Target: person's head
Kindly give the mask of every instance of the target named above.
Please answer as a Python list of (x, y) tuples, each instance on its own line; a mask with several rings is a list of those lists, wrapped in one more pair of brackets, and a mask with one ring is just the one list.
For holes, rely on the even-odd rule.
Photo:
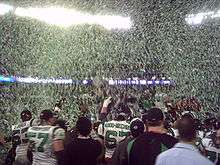
[(164, 120), (164, 115), (161, 109), (157, 108), (152, 108), (148, 110), (147, 110), (145, 114), (142, 116), (142, 120), (145, 124), (146, 126), (151, 127), (156, 127), (163, 126)]
[(28, 110), (23, 110), (20, 115), (21, 120), (24, 122), (24, 121), (28, 121), (31, 120), (32, 116), (31, 112)]
[(194, 142), (196, 138), (197, 134), (196, 125), (195, 120), (189, 117), (185, 117), (187, 116), (183, 117), (179, 120), (178, 119), (177, 128), (179, 133), (179, 137), (181, 141), (188, 142)]
[(76, 123), (76, 128), (79, 134), (86, 137), (87, 135), (88, 137), (91, 132), (92, 128), (92, 124), (90, 120), (88, 118), (84, 117), (79, 117)]
[(59, 126), (59, 127), (64, 129), (65, 131), (66, 132), (67, 132), (68, 126), (68, 122), (62, 119), (59, 119), (55, 121), (54, 125)]
[(40, 117), (41, 123), (45, 123), (50, 125), (54, 125), (56, 121), (56, 117), (55, 119), (54, 114), (51, 110), (47, 109), (42, 111), (41, 110)]
[(144, 124), (142, 120), (138, 118), (134, 118), (134, 120), (133, 118), (130, 124), (130, 127), (131, 135), (136, 138), (137, 137), (142, 134), (144, 133), (145, 128)]
[(115, 118), (116, 121), (125, 121), (127, 117), (128, 116), (124, 113), (120, 113), (116, 115)]

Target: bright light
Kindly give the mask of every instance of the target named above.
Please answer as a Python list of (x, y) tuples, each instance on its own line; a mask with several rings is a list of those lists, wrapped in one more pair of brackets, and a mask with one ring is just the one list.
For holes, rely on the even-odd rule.
[(15, 82), (15, 81), (14, 77), (10, 77), (0, 76), (0, 82), (7, 82), (12, 83), (10, 82)]
[(37, 83), (48, 84), (52, 83), (50, 84), (72, 84), (73, 82), (73, 80), (69, 79), (42, 79), (36, 78), (26, 77), (28, 78), (17, 77), (16, 80), (17, 82), (24, 83)]
[(209, 12), (203, 12), (196, 14), (191, 14), (186, 17), (185, 20), (188, 24), (193, 25), (198, 25), (202, 23), (204, 21), (208, 19), (219, 18), (220, 18), (220, 10), (216, 12), (211, 11)]
[[(60, 79), (52, 78), (41, 79), (37, 77), (33, 78), (34, 77), (15, 77), (11, 76), (7, 77), (3, 76), (0, 75), (0, 83), (6, 83), (4, 82), (13, 83), (17, 82), (20, 83), (24, 83), (43, 84), (74, 84), (78, 83), (81, 85), (87, 85), (92, 84), (95, 82), (92, 80), (87, 79), (81, 80), (64, 79), (58, 78)], [(167, 85), (174, 84), (174, 82), (169, 80), (143, 80), (145, 79), (139, 80), (128, 79), (120, 80), (115, 80), (111, 78), (108, 80), (108, 84), (111, 85)]]
[(218, 11), (213, 15), (210, 17), (215, 18), (220, 18), (220, 10)]
[(0, 15), (3, 15), (11, 11), (12, 9), (13, 11), (13, 7), (9, 5), (5, 4), (0, 4)]
[(51, 7), (49, 8), (16, 8), (15, 13), (17, 16), (26, 17), (30, 17), (45, 22), (49, 24), (56, 25), (64, 27), (67, 27), (75, 25), (84, 24), (97, 24), (102, 26), (107, 29), (127, 29), (131, 28), (132, 24), (130, 18), (128, 17), (115, 16), (101, 15), (93, 15), (81, 13), (74, 10), (62, 8)]

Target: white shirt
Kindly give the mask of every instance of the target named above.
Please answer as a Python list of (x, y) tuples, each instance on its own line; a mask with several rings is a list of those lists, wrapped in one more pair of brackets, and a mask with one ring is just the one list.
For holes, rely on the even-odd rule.
[(212, 162), (200, 154), (196, 148), (192, 145), (184, 143), (177, 143), (174, 147), (162, 153), (158, 156), (156, 161), (156, 165), (214, 165)]

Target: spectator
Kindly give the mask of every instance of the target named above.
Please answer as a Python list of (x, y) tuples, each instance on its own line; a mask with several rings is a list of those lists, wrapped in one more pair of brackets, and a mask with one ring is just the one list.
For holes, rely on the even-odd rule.
[(99, 141), (95, 140), (90, 137), (90, 135), (92, 128), (92, 124), (90, 120), (85, 117), (80, 117), (77, 121), (76, 126), (78, 133), (78, 137), (72, 140), (66, 147), (64, 157), (64, 165), (97, 165), (97, 160), (102, 151), (102, 147)]
[(131, 122), (130, 127), (131, 135), (127, 137), (122, 141), (119, 144), (116, 148), (113, 154), (112, 159), (112, 165), (127, 165), (128, 161), (127, 154), (127, 149), (128, 143), (132, 141), (140, 135), (143, 134), (145, 129), (144, 124), (139, 118), (134, 118)]
[(141, 165), (145, 164), (150, 165), (154, 165), (157, 155), (166, 150), (173, 147), (178, 141), (178, 140), (171, 136), (167, 134), (166, 133), (163, 123), (164, 123), (164, 117), (163, 113), (160, 109), (156, 108), (152, 108), (147, 111), (143, 116), (143, 120), (145, 124), (148, 129), (148, 132), (147, 132), (135, 139), (128, 154), (129, 158), (129, 164), (132, 165)]
[(195, 146), (196, 138), (197, 138), (197, 134), (195, 122), (194, 120), (188, 117), (184, 117), (178, 121), (178, 126), (177, 126), (179, 133), (180, 142), (176, 144), (173, 148), (166, 151), (160, 154), (157, 158), (156, 165), (177, 165), (175, 164), (182, 165), (213, 165), (213, 163), (206, 158), (201, 155)]

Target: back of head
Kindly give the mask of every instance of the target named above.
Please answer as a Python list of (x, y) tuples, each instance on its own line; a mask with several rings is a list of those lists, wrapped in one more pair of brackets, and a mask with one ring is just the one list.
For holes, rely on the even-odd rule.
[(143, 122), (148, 126), (151, 127), (161, 126), (163, 124), (164, 120), (164, 115), (161, 109), (157, 108), (152, 108), (148, 110), (147, 110), (145, 114), (142, 117)]
[(48, 109), (41, 111), (40, 116), (41, 123), (42, 122), (49, 122), (51, 118), (52, 119), (54, 116), (54, 115), (52, 111)]
[(88, 118), (84, 117), (79, 117), (76, 123), (76, 128), (80, 134), (80, 135), (84, 136), (88, 136), (90, 133), (92, 129), (92, 124), (90, 120)]
[(59, 127), (64, 129), (66, 132), (68, 127), (68, 122), (62, 119), (59, 119), (55, 121), (57, 122), (54, 123), (54, 125), (59, 126)]
[(23, 121), (27, 121), (31, 120), (32, 116), (31, 112), (28, 110), (23, 110), (20, 115), (22, 121), (25, 122)]
[(126, 119), (126, 114), (124, 113), (118, 113), (120, 114), (116, 115), (116, 121), (125, 121)]
[(191, 142), (195, 140), (196, 138), (197, 131), (196, 130), (196, 124), (194, 120), (190, 117), (185, 117), (187, 116), (183, 117), (179, 120), (177, 124), (177, 128), (179, 133), (179, 136), (180, 140), (188, 142)]
[(130, 124), (130, 129), (132, 136), (136, 138), (137, 137), (142, 134), (143, 134), (145, 129), (144, 124), (142, 120), (138, 118), (134, 118), (134, 120), (133, 118)]

